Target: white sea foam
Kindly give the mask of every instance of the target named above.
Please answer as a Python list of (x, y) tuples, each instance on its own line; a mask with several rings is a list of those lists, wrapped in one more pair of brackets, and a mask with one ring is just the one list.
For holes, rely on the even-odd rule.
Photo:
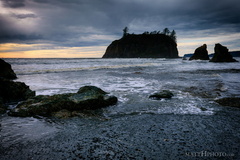
[[(221, 88), (217, 88), (221, 94), (239, 96), (240, 84), (239, 80), (240, 76), (237, 72), (240, 70), (240, 63), (210, 63), (206, 61), (183, 61), (180, 59), (19, 59), (8, 59), (16, 72), (18, 77), (17, 81), (25, 82), (31, 89), (36, 91), (37, 95), (41, 94), (48, 95), (77, 92), (79, 88), (85, 85), (95, 85), (112, 94), (117, 96), (119, 100), (118, 107), (116, 106), (108, 111), (114, 113), (164, 114), (199, 114), (210, 115), (215, 113), (215, 108), (206, 101), (198, 96), (192, 96), (184, 90), (192, 86), (196, 88), (203, 87), (200, 85), (205, 85), (213, 90), (214, 84), (221, 83)], [(171, 100), (166, 100), (159, 101), (149, 100), (148, 96), (152, 93), (162, 89), (169, 89), (173, 91), (175, 95)], [(221, 72), (225, 70), (228, 73)]]

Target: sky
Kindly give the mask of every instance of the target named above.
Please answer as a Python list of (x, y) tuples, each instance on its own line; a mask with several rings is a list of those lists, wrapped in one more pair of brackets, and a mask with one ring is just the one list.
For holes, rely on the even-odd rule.
[(214, 53), (214, 44), (219, 43), (225, 46), (231, 51), (240, 50), (240, 0), (0, 0), (0, 58), (99, 58), (103, 56), (108, 45), (113, 41), (122, 37), (123, 32), (123, 28), (128, 27), (130, 33), (140, 34), (146, 31), (161, 31), (165, 28), (176, 31), (178, 50), (180, 56), (189, 53), (193, 53), (196, 48), (207, 43), (209, 53)]

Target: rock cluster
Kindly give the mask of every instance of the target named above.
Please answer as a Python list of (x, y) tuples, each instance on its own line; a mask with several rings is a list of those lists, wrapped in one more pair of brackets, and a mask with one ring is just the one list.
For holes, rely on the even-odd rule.
[(232, 55), (229, 52), (228, 48), (218, 43), (219, 44), (215, 44), (214, 52), (215, 50), (215, 52), (212, 59), (211, 58), (210, 62), (237, 62), (237, 60), (233, 59)]
[[(218, 43), (219, 44), (215, 44), (213, 57), (212, 58), (210, 61), (211, 62), (239, 62), (233, 58), (231, 54), (238, 55), (238, 51), (232, 52), (230, 53), (227, 47), (223, 46), (222, 45)], [(207, 45), (205, 43), (204, 45), (197, 48), (194, 53), (189, 59), (190, 60), (209, 60), (209, 57), (207, 49)], [(192, 54), (185, 54), (183, 58), (183, 60), (184, 60), (188, 59), (186, 57)]]
[(25, 83), (19, 82), (15, 82), (11, 80), (17, 78), (16, 75), (12, 69), (11, 65), (3, 60), (1, 58), (0, 60), (0, 113), (5, 113), (5, 112), (7, 108), (7, 104), (11, 103), (15, 103), (19, 101), (25, 100), (31, 97), (33, 97), (35, 96), (35, 92), (29, 89), (29, 85), (28, 87)]
[(189, 59), (190, 60), (209, 60), (208, 51), (207, 50), (207, 46), (208, 45), (204, 44), (203, 45), (197, 48), (194, 53)]
[(61, 113), (63, 116), (70, 116), (74, 114), (74, 112), (86, 110), (93, 110), (105, 107), (116, 104), (118, 100), (117, 101), (117, 97), (108, 95), (106, 92), (94, 86), (85, 86), (81, 88), (80, 88), (78, 92), (77, 93), (59, 94), (50, 96), (44, 95), (40, 95), (29, 99), (21, 103), (15, 108), (9, 112), (9, 115), (13, 116), (17, 116), (24, 117), (40, 115), (41, 116), (51, 116), (58, 115), (58, 117)]

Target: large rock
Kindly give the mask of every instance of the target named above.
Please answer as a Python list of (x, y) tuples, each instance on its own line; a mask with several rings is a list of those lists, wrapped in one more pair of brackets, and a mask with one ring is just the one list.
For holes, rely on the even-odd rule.
[(218, 103), (221, 105), (226, 106), (228, 106), (240, 108), (240, 97), (224, 97), (226, 98), (221, 98), (214, 101)]
[(8, 79), (15, 79), (17, 78), (16, 75), (12, 69), (11, 65), (3, 60), (1, 58), (0, 60), (0, 77)]
[(16, 75), (12, 69), (11, 65), (3, 60), (1, 58), (0, 61), (0, 113), (4, 113), (6, 111), (7, 107), (6, 107), (8, 103), (15, 103), (19, 101), (25, 100), (31, 97), (35, 96), (35, 92), (29, 89), (29, 85), (28, 87), (25, 83), (19, 82), (15, 82), (11, 80), (17, 78)]
[(0, 98), (1, 98), (3, 103), (8, 103), (21, 101), (35, 96), (35, 91), (30, 90), (29, 87), (25, 83), (21, 82), (16, 82), (9, 80), (1, 78), (0, 79)]
[(0, 96), (0, 114), (6, 113), (5, 112), (7, 108), (4, 104), (2, 98)]
[(116, 104), (117, 103), (117, 99), (115, 96), (111, 96), (107, 93), (99, 88), (98, 88), (94, 86), (87, 86), (80, 88), (78, 92), (77, 93), (59, 94), (51, 96), (42, 96), (44, 95), (37, 96), (19, 104), (17, 107), (9, 112), (9, 115), (14, 116), (18, 116), (23, 117), (39, 115), (42, 116), (48, 116), (64, 114), (66, 116), (71, 115), (71, 112), (75, 111), (92, 110), (93, 110), (105, 107)]
[(159, 100), (163, 98), (172, 98), (174, 95), (171, 91), (167, 90), (163, 90), (159, 92), (157, 92), (149, 96), (149, 98)]
[(207, 49), (207, 45), (205, 44), (201, 46), (196, 49), (194, 53), (189, 59), (190, 60), (209, 60), (208, 52)]
[(212, 59), (211, 58), (210, 62), (237, 62), (237, 60), (233, 59), (231, 54), (229, 52), (227, 47), (223, 46), (222, 45), (218, 43), (219, 44), (215, 44), (214, 52), (215, 50), (215, 52)]
[(105, 53), (102, 58), (178, 58), (178, 51), (176, 42), (173, 39), (166, 35), (162, 34), (146, 34), (134, 35), (129, 34), (118, 40), (113, 41), (107, 48)]

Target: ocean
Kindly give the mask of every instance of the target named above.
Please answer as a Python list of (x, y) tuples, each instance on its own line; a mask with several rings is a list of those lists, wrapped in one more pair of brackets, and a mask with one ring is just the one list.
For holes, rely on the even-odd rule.
[[(240, 158), (239, 152), (240, 144), (240, 109), (221, 106), (214, 102), (215, 99), (225, 97), (240, 97), (240, 63), (213, 63), (206, 61), (190, 61), (179, 59), (148, 59), (140, 58), (138, 59), (3, 59), (11, 64), (18, 78), (16, 81), (24, 82), (39, 95), (48, 95), (77, 92), (80, 87), (88, 85), (96, 86), (118, 97), (118, 104), (96, 111), (92, 115), (65, 119), (59, 119), (48, 117), (31, 117), (27, 118), (11, 117), (5, 114), (0, 117), (0, 131), (1, 135), (0, 154), (0, 159), (145, 159), (176, 159), (209, 158), (210, 154), (217, 154), (211, 158), (216, 158), (218, 154), (223, 158)], [(151, 94), (161, 90), (170, 90), (175, 95), (170, 99), (154, 100), (148, 98)]]

